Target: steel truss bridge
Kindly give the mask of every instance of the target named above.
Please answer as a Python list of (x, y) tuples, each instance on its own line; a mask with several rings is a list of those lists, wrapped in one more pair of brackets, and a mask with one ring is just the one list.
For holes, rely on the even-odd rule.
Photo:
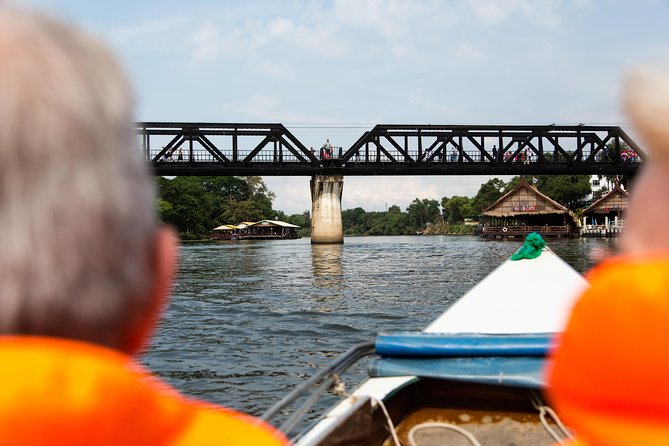
[(319, 146), (311, 151), (282, 124), (195, 123), (141, 122), (136, 127), (147, 160), (157, 175), (225, 176), (230, 175), (293, 176), (332, 175), (507, 175), (530, 174), (634, 174), (647, 154), (618, 126), (514, 125), (378, 125), (366, 132), (348, 149), (336, 147), (330, 156), (322, 156)]

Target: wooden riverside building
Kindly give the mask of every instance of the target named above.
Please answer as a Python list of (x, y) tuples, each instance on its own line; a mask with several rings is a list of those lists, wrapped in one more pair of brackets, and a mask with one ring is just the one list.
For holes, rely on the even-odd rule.
[(624, 228), (624, 215), (627, 210), (629, 201), (629, 194), (621, 187), (620, 183), (617, 182), (612, 190), (607, 194), (595, 201), (587, 208), (583, 212), (583, 226), (581, 230), (581, 235), (586, 236), (617, 236)]
[(536, 187), (528, 183), (522, 175), (518, 186), (503, 196), (483, 212), (483, 226), (481, 234), (484, 237), (525, 237), (528, 233), (536, 232), (543, 236), (555, 237), (576, 235), (576, 222), (574, 218), (574, 214), (565, 207), (538, 191)]
[(244, 222), (237, 225), (223, 225), (213, 229), (210, 238), (214, 240), (250, 240), (273, 239), (294, 239), (298, 238), (297, 232), (298, 226), (286, 222), (271, 220), (263, 220), (258, 222)]

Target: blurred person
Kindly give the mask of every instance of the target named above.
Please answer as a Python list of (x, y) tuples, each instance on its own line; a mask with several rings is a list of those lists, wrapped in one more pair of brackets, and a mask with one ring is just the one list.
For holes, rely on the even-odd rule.
[(669, 70), (641, 69), (629, 78), (624, 90), (625, 108), (650, 155), (632, 189), (625, 230), (619, 241), (617, 254), (605, 259), (588, 274), (591, 286), (576, 303), (565, 331), (554, 354), (548, 378), (550, 393), (557, 410), (576, 434), (578, 444), (589, 446), (645, 445), (669, 445), (669, 355), (666, 350), (669, 321), (669, 232), (666, 225), (669, 220), (669, 111)]
[(99, 42), (75, 28), (42, 14), (0, 4), (0, 445), (198, 445), (285, 444), (284, 436), (255, 418), (186, 398), (142, 369), (133, 358), (145, 345), (168, 295), (175, 270), (178, 242), (171, 231), (158, 225), (154, 214), (154, 188), (134, 132), (132, 95), (124, 73), (115, 58)]

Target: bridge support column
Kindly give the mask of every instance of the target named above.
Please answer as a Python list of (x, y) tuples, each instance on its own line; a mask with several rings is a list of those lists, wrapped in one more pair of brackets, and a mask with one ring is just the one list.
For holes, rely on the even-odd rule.
[(311, 244), (338, 244), (343, 243), (343, 234), (341, 200), (343, 189), (343, 176), (339, 175), (313, 175), (310, 182), (312, 205)]

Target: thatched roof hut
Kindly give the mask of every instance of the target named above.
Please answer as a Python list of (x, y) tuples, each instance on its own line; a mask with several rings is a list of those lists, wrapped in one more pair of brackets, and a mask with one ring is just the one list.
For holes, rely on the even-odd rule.
[(624, 227), (624, 215), (628, 208), (629, 202), (629, 193), (623, 189), (620, 183), (616, 182), (614, 188), (607, 194), (595, 201), (583, 211), (583, 235), (617, 235)]
[(533, 185), (529, 184), (525, 178), (521, 176), (519, 184), (482, 212), (485, 222), (482, 235), (487, 236), (522, 236), (531, 232), (537, 232), (543, 235), (553, 236), (568, 235), (572, 233), (576, 224), (573, 213), (564, 206), (542, 193)]
[(620, 183), (616, 183), (613, 189), (608, 193), (592, 203), (592, 204), (583, 211), (583, 216), (591, 216), (595, 217), (600, 216), (607, 216), (611, 217), (615, 216), (622, 217), (623, 213), (627, 210), (629, 202), (629, 193), (623, 189)]

